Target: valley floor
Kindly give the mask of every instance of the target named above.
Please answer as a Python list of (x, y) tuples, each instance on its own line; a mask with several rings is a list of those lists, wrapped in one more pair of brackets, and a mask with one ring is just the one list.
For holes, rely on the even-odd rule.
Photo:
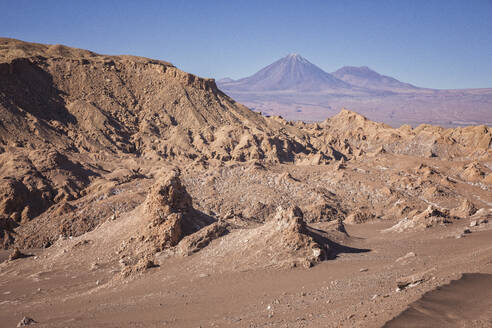
[[(241, 271), (212, 270), (198, 253), (189, 257), (162, 260), (160, 265), (134, 280), (124, 281), (113, 279), (116, 270), (111, 267), (88, 267), (94, 259), (87, 251), (84, 257), (68, 256), (65, 252), (79, 242), (91, 238), (90, 234), (61, 243), (44, 250), (31, 250), (36, 256), (1, 264), (0, 283), (0, 319), (4, 327), (14, 327), (25, 315), (37, 321), (36, 327), (305, 327), (379, 327), (405, 309), (408, 304), (416, 300), (424, 293), (459, 277), (464, 272), (492, 273), (492, 224), (485, 224), (459, 240), (454, 237), (470, 223), (466, 219), (450, 226), (400, 234), (381, 234), (381, 230), (389, 227), (395, 222), (374, 222), (345, 226), (351, 238), (348, 246), (358, 249), (370, 249), (370, 252), (340, 253), (335, 260), (323, 262), (313, 268), (273, 269), (256, 269)], [(427, 272), (423, 281), (415, 286), (398, 291), (396, 283), (399, 277)], [(492, 321), (489, 312), (475, 320), (485, 325)], [(449, 318), (449, 322), (435, 325), (451, 327), (457, 318)], [(212, 249), (219, 246), (220, 238), (208, 246)], [(412, 251), (416, 256), (397, 260)], [(321, 223), (316, 226), (321, 229), (327, 223)]]

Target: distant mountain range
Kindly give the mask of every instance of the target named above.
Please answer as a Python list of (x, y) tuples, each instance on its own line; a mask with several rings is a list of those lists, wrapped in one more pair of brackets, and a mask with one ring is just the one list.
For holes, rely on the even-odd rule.
[(218, 80), (217, 84), (224, 92), (253, 109), (272, 115), (280, 115), (287, 119), (310, 121), (322, 120), (336, 113), (344, 107), (357, 111), (375, 120), (382, 121), (394, 126), (405, 124), (417, 125), (423, 123), (439, 124), (445, 126), (454, 126), (474, 124), (483, 124), (492, 125), (492, 89), (438, 90), (418, 87), (378, 73), (365, 66), (361, 67), (345, 66), (332, 73), (326, 72), (298, 54), (291, 54), (265, 67), (251, 76), (235, 80), (228, 78)]
[(327, 89), (337, 89), (350, 88), (350, 85), (330, 74), (326, 72), (299, 55), (295, 54), (291, 54), (281, 59), (262, 69), (250, 77), (243, 78), (236, 81), (231, 81), (222, 85), (230, 90), (249, 91), (276, 91), (285, 90), (308, 91), (319, 91)]
[(410, 84), (401, 82), (394, 78), (377, 73), (366, 66), (360, 67), (345, 66), (332, 73), (333, 76), (353, 86), (375, 90), (389, 90), (394, 91), (403, 90), (407, 91), (420, 89)]

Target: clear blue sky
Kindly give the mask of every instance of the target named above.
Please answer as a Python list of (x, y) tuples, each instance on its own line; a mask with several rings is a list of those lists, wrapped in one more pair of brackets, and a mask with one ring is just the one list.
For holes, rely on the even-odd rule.
[(379, 72), (419, 86), (438, 88), (459, 88), (492, 87), (492, 0), (471, 0), (413, 1), (409, 0), (379, 1), (362, 0), (288, 1), (191, 0), (173, 1), (50, 1), (0, 0), (0, 35), (35, 42), (55, 44), (59, 43), (107, 54), (132, 54), (167, 60), (184, 70), (206, 77), (244, 77), (292, 52), (297, 52), (330, 73), (343, 65), (371, 67)]

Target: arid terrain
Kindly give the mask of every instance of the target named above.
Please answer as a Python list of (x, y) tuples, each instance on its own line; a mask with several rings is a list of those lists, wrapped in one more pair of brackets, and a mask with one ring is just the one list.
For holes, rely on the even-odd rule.
[(433, 327), (488, 327), (492, 326), (492, 129), (487, 125), (447, 128), (429, 125), (391, 127), (346, 109), (318, 123), (292, 121), (251, 111), (219, 90), (213, 79), (204, 79), (182, 71), (167, 62), (132, 56), (109, 56), (59, 45), (44, 45), (0, 38), (0, 245), (0, 326), (69, 327), (350, 327), (401, 327), (431, 323)]

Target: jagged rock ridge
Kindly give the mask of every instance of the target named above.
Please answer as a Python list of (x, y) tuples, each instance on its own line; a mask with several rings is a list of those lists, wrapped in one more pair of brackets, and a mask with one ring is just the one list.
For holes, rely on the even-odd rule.
[[(348, 212), (346, 204), (341, 207), (338, 196), (321, 187), (314, 188), (288, 174), (273, 174), (267, 167), (274, 165), (325, 166), (335, 170), (341, 180), (347, 162), (388, 154), (445, 158), (485, 158), (490, 154), (491, 130), (485, 126), (451, 129), (423, 126), (416, 129), (405, 127), (394, 129), (347, 110), (319, 124), (286, 121), (280, 117), (265, 117), (237, 103), (217, 89), (214, 80), (200, 78), (181, 71), (167, 62), (129, 56), (107, 56), (68, 47), (31, 44), (3, 38), (0, 42), (0, 112), (2, 119), (0, 127), (0, 229), (3, 246), (48, 247), (62, 237), (79, 236), (98, 227), (102, 222), (139, 208), (146, 198), (159, 194), (162, 186), (179, 186), (173, 179), (151, 188), (152, 183), (166, 167), (186, 169), (185, 179), (198, 201), (198, 207), (191, 210), (198, 221), (177, 219), (153, 224), (161, 235), (169, 235), (169, 242), (162, 242), (155, 249), (178, 247), (177, 253), (192, 253), (224, 232), (224, 225), (214, 225), (192, 237), (205, 226), (226, 218), (235, 227), (263, 224), (272, 216), (277, 205), (286, 205), (286, 199), (295, 200), (309, 223), (343, 219)], [(462, 174), (477, 175), (477, 181), (489, 181), (488, 169), (471, 164)], [(297, 56), (289, 56), (294, 65), (311, 65)], [(242, 193), (244, 180), (254, 192)], [(293, 74), (301, 74), (304, 70), (292, 70)], [(183, 237), (187, 242), (178, 246)], [(206, 175), (194, 176), (198, 171)]]

